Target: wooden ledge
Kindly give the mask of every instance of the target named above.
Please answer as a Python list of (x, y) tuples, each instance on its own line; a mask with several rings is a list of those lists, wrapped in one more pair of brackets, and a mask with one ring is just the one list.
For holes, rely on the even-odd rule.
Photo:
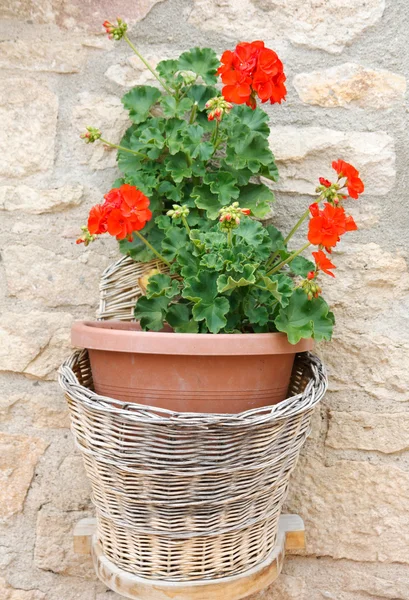
[(99, 579), (112, 590), (132, 600), (206, 600), (222, 598), (226, 600), (239, 600), (264, 589), (271, 585), (278, 577), (282, 568), (286, 551), (303, 549), (305, 545), (305, 534), (303, 520), (297, 515), (281, 515), (279, 522), (276, 546), (264, 562), (241, 574), (214, 580), (202, 580), (179, 582), (146, 579), (130, 573), (119, 568), (102, 553), (101, 546), (95, 537), (96, 519), (84, 519), (78, 523), (74, 530), (74, 551), (80, 554), (92, 554), (93, 561), (96, 573)]

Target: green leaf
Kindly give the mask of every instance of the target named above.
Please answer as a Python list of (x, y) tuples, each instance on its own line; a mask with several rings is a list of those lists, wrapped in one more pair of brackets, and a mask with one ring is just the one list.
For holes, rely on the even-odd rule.
[[(118, 167), (126, 174), (136, 172), (142, 168), (143, 157), (132, 154), (128, 152), (119, 150), (117, 156)], [(129, 149), (140, 151), (143, 146), (141, 145), (133, 135), (137, 126), (133, 125), (126, 132), (120, 142), (120, 145)]]
[(193, 245), (195, 250), (195, 254), (201, 254), (206, 251), (206, 246), (203, 240), (203, 233), (196, 229), (192, 229), (190, 233), (190, 239)]
[(235, 231), (235, 236), (245, 241), (248, 245), (252, 247), (256, 247), (266, 243), (268, 247), (268, 252), (270, 249), (270, 240), (268, 235), (265, 229), (261, 223), (257, 221), (243, 217), (241, 220), (239, 227)]
[(164, 137), (159, 129), (155, 127), (145, 127), (139, 137), (139, 142), (145, 146), (151, 147), (155, 147), (161, 149), (162, 149), (165, 143)]
[(162, 214), (157, 217), (156, 216), (155, 222), (158, 228), (159, 229), (164, 231), (165, 232), (171, 227), (173, 226), (173, 223), (170, 217)]
[(240, 194), (238, 199), (239, 203), (242, 208), (250, 208), (254, 216), (258, 218), (263, 218), (269, 213), (271, 206), (270, 206), (274, 199), (274, 195), (266, 185), (262, 184), (256, 184), (250, 183), (240, 189)]
[(166, 121), (165, 129), (166, 139), (166, 144), (168, 147), (171, 154), (173, 155), (180, 151), (183, 147), (184, 133), (187, 128), (188, 124), (183, 120), (176, 118), (171, 118)]
[(294, 283), (292, 279), (283, 273), (279, 273), (271, 276), (271, 280), (277, 282), (278, 286), (278, 292), (281, 296), (280, 303), (282, 307), (287, 306), (292, 295), (294, 291)]
[(228, 172), (236, 178), (238, 186), (242, 186), (246, 185), (249, 181), (253, 174), (248, 168), (240, 169), (236, 169), (232, 167), (225, 162), (221, 160), (221, 167), (220, 167), (223, 171)]
[(174, 59), (169, 59), (167, 60), (163, 60), (158, 63), (156, 67), (156, 71), (165, 82), (171, 84), (175, 84), (183, 82), (182, 78), (175, 80), (175, 76), (179, 69), (179, 64), (178, 60)]
[[(154, 191), (157, 187), (157, 175), (153, 172), (148, 172), (141, 169), (137, 171), (128, 172), (126, 178), (127, 183), (135, 186), (141, 191), (149, 198), (151, 199), (152, 195)], [(152, 210), (151, 203), (149, 208)]]
[(286, 246), (284, 243), (284, 238), (281, 232), (276, 228), (272, 225), (267, 225), (266, 229), (270, 237), (272, 243), (271, 248), (271, 253), (275, 252), (279, 250), (286, 250)]
[(214, 147), (212, 143), (208, 141), (203, 141), (204, 130), (201, 126), (196, 124), (197, 125), (189, 125), (184, 134), (184, 150), (188, 152), (193, 159), (198, 158), (202, 161), (207, 161), (212, 155), (214, 151)]
[(195, 198), (195, 203), (197, 208), (206, 210), (207, 215), (209, 219), (215, 219), (219, 216), (219, 212), (223, 205), (220, 201), (218, 196), (212, 193), (209, 185), (204, 184), (200, 186), (195, 186), (192, 191), (192, 197)]
[(240, 125), (234, 130), (227, 147), (226, 162), (230, 165), (237, 169), (241, 169), (248, 167), (253, 173), (257, 173), (262, 165), (269, 165), (274, 159), (268, 144), (268, 140), (259, 133), (252, 131), (246, 125)]
[(158, 101), (161, 96), (161, 92), (156, 87), (148, 86), (139, 86), (132, 89), (122, 97), (122, 102), (124, 106), (129, 112), (129, 116), (132, 121), (137, 124), (141, 123), (148, 118), (151, 107)]
[[(207, 113), (204, 111), (198, 111), (196, 117), (195, 121), (196, 123), (201, 125), (208, 134), (212, 134), (214, 131), (215, 126), (214, 121), (209, 121), (208, 118)], [(201, 325), (205, 326), (204, 325), (203, 322)]]
[(172, 280), (170, 276), (165, 274), (160, 273), (154, 275), (149, 278), (146, 293), (147, 298), (154, 298), (162, 296), (165, 296), (170, 299), (179, 294), (179, 285), (176, 280)]
[[(157, 257), (137, 236), (134, 236), (132, 242), (125, 239), (120, 241), (119, 244), (120, 250), (122, 254), (129, 255), (134, 260), (140, 262), (148, 262)], [(163, 232), (158, 229), (154, 221), (150, 221), (144, 229), (144, 235), (152, 245), (154, 248), (159, 249), (164, 236)]]
[(174, 304), (169, 307), (166, 315), (166, 319), (169, 325), (173, 328), (176, 333), (198, 333), (199, 328), (197, 322), (192, 319), (191, 308), (184, 304)]
[(274, 160), (274, 158), (271, 163), (270, 163), (266, 166), (262, 166), (259, 171), (258, 174), (260, 176), (265, 176), (269, 179), (271, 179), (274, 181), (278, 181), (279, 177), (279, 174), (277, 166)]
[(163, 112), (164, 116), (168, 118), (177, 117), (183, 117), (191, 108), (193, 104), (191, 99), (186, 97), (179, 101), (176, 100), (174, 96), (163, 96), (160, 102)]
[(280, 303), (281, 303), (282, 297), (281, 293), (278, 290), (279, 285), (277, 280), (273, 280), (271, 279), (267, 276), (262, 276), (262, 280), (266, 288), (275, 299)]
[(248, 126), (251, 130), (259, 133), (266, 137), (269, 135), (270, 131), (268, 124), (269, 118), (266, 112), (260, 108), (253, 109), (243, 104), (235, 106), (233, 110), (230, 114), (232, 118), (237, 118), (240, 123)]
[(291, 297), (287, 307), (280, 309), (278, 317), (274, 320), (278, 331), (287, 333), (288, 339), (290, 343), (295, 344), (304, 338), (313, 338), (318, 341), (331, 339), (333, 327), (333, 316), (330, 312), (327, 304), (321, 296), (310, 300), (302, 289), (296, 289)]
[(174, 227), (170, 227), (166, 232), (166, 236), (162, 242), (162, 255), (169, 261), (173, 260), (176, 256), (181, 248), (185, 247), (188, 241), (186, 230), (184, 228)]
[(203, 179), (204, 183), (209, 184), (211, 192), (218, 195), (222, 205), (228, 204), (239, 197), (240, 191), (236, 185), (237, 181), (236, 177), (232, 174), (226, 171), (218, 171), (216, 172), (207, 172)]
[(121, 177), (122, 178), (117, 178), (112, 184), (111, 190), (112, 189), (116, 189), (118, 188), (125, 183), (125, 179)]
[(181, 199), (181, 191), (179, 187), (172, 183), (168, 181), (164, 181), (160, 183), (158, 189), (158, 193), (173, 201), (174, 202), (179, 203)]
[(197, 302), (201, 300), (205, 303), (211, 303), (217, 295), (217, 285), (218, 273), (216, 272), (200, 271), (197, 276), (185, 279), (185, 286), (182, 292), (183, 297), (194, 302)]
[(236, 279), (231, 276), (227, 276), (223, 274), (218, 277), (217, 284), (217, 288), (219, 293), (223, 293), (230, 290), (240, 287), (251, 285), (255, 283), (256, 279), (254, 274), (256, 267), (255, 265), (246, 264), (243, 269), (243, 273), (241, 277)]
[(160, 331), (163, 327), (167, 307), (169, 303), (169, 299), (163, 296), (155, 298), (147, 298), (146, 296), (142, 296), (137, 301), (135, 309), (135, 319), (139, 320), (142, 328), (144, 330)]
[(185, 178), (189, 178), (192, 174), (192, 170), (187, 157), (183, 152), (179, 152), (173, 156), (166, 157), (165, 162), (165, 167), (166, 171), (170, 172), (175, 183), (180, 183)]
[(244, 268), (244, 264), (249, 260), (249, 250), (247, 245), (243, 244), (238, 244), (236, 243), (233, 248), (227, 248), (220, 251), (220, 255), (221, 255), (224, 261), (224, 267), (226, 272), (235, 274), (242, 273)]
[(197, 103), (198, 107), (200, 111), (204, 110), (207, 101), (216, 96), (218, 92), (216, 88), (211, 86), (207, 86), (196, 84), (190, 87), (187, 93), (187, 97), (189, 97), (193, 102)]
[(189, 51), (185, 52), (180, 56), (178, 61), (179, 65), (179, 70), (187, 71), (191, 71), (201, 77), (206, 84), (213, 84), (217, 82), (216, 72), (220, 64), (216, 54), (212, 49), (195, 47)]
[(302, 277), (306, 277), (309, 272), (315, 270), (315, 264), (311, 261), (302, 256), (298, 256), (292, 260), (289, 264), (289, 268), (293, 273)]
[(269, 313), (266, 307), (259, 304), (258, 299), (251, 295), (247, 295), (243, 303), (244, 314), (248, 317), (250, 325), (258, 325), (262, 326), (266, 325), (269, 319)]
[(181, 267), (180, 272), (183, 278), (187, 279), (196, 276), (199, 268), (199, 261), (197, 257), (192, 254), (191, 248), (184, 247), (179, 250), (177, 257), (177, 262)]
[(217, 297), (212, 303), (206, 303), (203, 301), (199, 301), (193, 308), (193, 316), (197, 322), (204, 320), (210, 332), (216, 334), (226, 325), (227, 321), (225, 316), (228, 312), (230, 307), (227, 298), (223, 297)]
[(224, 264), (224, 260), (222, 256), (215, 252), (213, 253), (204, 254), (200, 261), (200, 265), (205, 267), (209, 269), (213, 269), (218, 271), (221, 270)]

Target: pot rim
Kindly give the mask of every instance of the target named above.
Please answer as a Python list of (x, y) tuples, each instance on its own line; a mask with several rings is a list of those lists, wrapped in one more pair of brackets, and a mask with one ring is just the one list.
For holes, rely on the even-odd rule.
[(254, 355), (293, 354), (312, 350), (314, 342), (311, 338), (302, 340), (294, 345), (289, 343), (285, 333), (256, 333), (216, 334), (176, 333), (170, 330), (158, 332), (142, 331), (138, 322), (109, 321), (77, 321), (72, 325), (71, 340), (73, 346), (93, 350), (149, 354), (212, 356), (233, 356)]

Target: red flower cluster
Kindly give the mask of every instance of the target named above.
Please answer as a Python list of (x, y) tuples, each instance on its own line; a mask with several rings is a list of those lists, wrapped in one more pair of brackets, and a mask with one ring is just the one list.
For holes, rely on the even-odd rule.
[(117, 17), (117, 22), (118, 23), (114, 24), (108, 21), (104, 21), (103, 26), (110, 39), (120, 40), (125, 34), (127, 30), (127, 24), (119, 17)]
[[(124, 184), (119, 188), (113, 189), (104, 196), (105, 202), (92, 207), (89, 214), (88, 223), (88, 231), (91, 236), (102, 234), (107, 232), (119, 240), (126, 238), (130, 239), (132, 232), (141, 230), (152, 217), (152, 213), (149, 209), (149, 199), (140, 191), (134, 186)], [(84, 241), (81, 237), (77, 242), (80, 243)]]
[(273, 103), (280, 103), (286, 97), (286, 88), (284, 84), (286, 77), (283, 71), (283, 64), (274, 51), (265, 47), (263, 41), (255, 41), (251, 43), (245, 42), (238, 44), (233, 52), (228, 50), (224, 52), (221, 59), (222, 66), (218, 69), (218, 73), (225, 85), (222, 90), (223, 97), (228, 101), (237, 104), (246, 104), (252, 108), (256, 109), (256, 94), (263, 103), (269, 100)]
[(310, 207), (310, 212), (312, 216), (309, 222), (308, 240), (313, 244), (325, 247), (331, 253), (331, 248), (335, 247), (341, 236), (348, 231), (356, 230), (357, 226), (352, 216), (347, 216), (345, 212), (344, 208), (326, 203), (324, 205), (324, 209), (320, 210), (317, 203), (313, 203)]
[(332, 167), (338, 174), (340, 178), (346, 177), (345, 185), (347, 186), (349, 196), (357, 200), (359, 195), (364, 191), (364, 185), (362, 181), (359, 177), (359, 171), (354, 167), (350, 164), (340, 159), (333, 162)]

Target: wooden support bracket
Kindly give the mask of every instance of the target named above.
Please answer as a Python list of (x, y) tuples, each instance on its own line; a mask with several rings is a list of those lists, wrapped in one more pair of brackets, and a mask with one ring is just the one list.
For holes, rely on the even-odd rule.
[(76, 526), (74, 530), (74, 551), (80, 554), (92, 554), (93, 561), (96, 573), (99, 579), (112, 590), (132, 600), (197, 600), (207, 600), (223, 598), (225, 600), (239, 600), (266, 588), (274, 582), (280, 574), (283, 564), (286, 551), (299, 550), (305, 548), (305, 534), (303, 520), (297, 515), (281, 515), (279, 522), (276, 545), (266, 560), (252, 569), (238, 575), (212, 580), (200, 580), (181, 582), (173, 582), (161, 580), (150, 580), (130, 573), (119, 568), (102, 553), (102, 548), (95, 536), (96, 526), (96, 519), (83, 519)]

